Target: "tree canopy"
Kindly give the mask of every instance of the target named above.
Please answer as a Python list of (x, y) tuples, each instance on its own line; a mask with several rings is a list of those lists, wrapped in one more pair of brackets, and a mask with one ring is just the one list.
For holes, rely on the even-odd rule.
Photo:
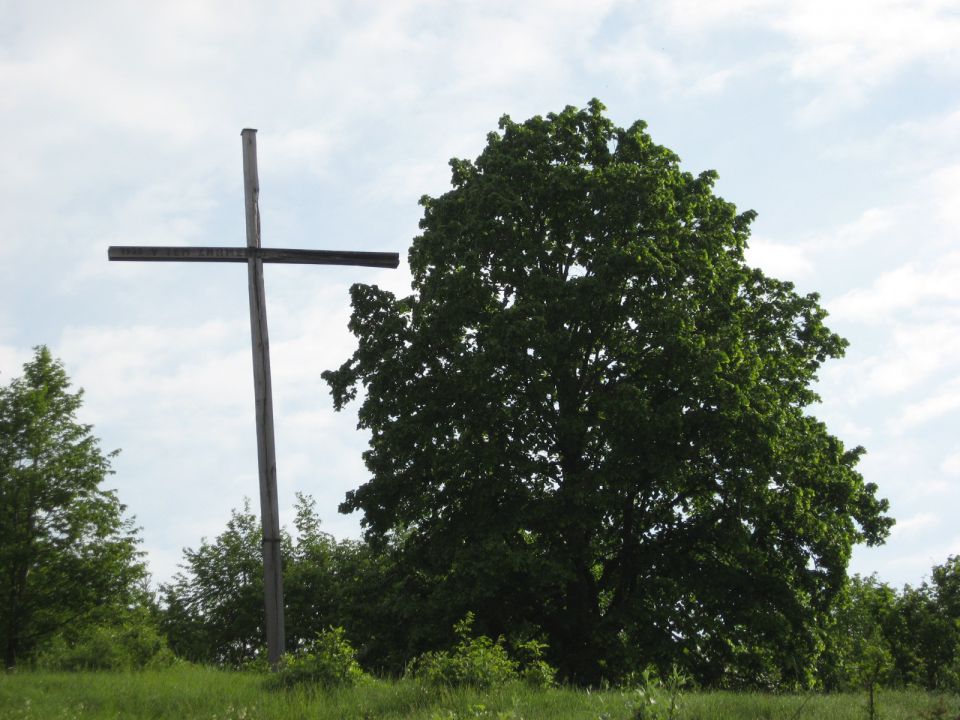
[(364, 389), (358, 424), (372, 435), (364, 457), (371, 479), (347, 495), (342, 511), (361, 511), (369, 539), (402, 542), (406, 559), (434, 583), (444, 627), (472, 609), (479, 627), (495, 634), (511, 628), (549, 640), (553, 660), (567, 678), (592, 681), (644, 662), (681, 662), (705, 682), (736, 672), (800, 679), (819, 647), (818, 618), (843, 585), (852, 545), (882, 543), (891, 524), (886, 503), (855, 469), (863, 448), (848, 448), (808, 411), (818, 399), (811, 386), (823, 361), (842, 356), (846, 342), (826, 327), (820, 300), (747, 265), (743, 257), (754, 212), (741, 212), (712, 192), (716, 174), (684, 172), (675, 153), (652, 142), (642, 121), (620, 129), (594, 100), (585, 110), (575, 108), (518, 123), (505, 116), (476, 161), (452, 159), (452, 189), (439, 197), (423, 196), (421, 230), (409, 252), (413, 292), (404, 298), (370, 285), (353, 285), (351, 326), (359, 347), (339, 369), (324, 373), (338, 410)]
[[(234, 667), (265, 660), (263, 643), (264, 627), (262, 531), (247, 499), (242, 510), (233, 510), (224, 531), (212, 541), (202, 540), (199, 549), (185, 548), (181, 571), (160, 587), (162, 605), (161, 626), (176, 654), (189, 660)], [(313, 498), (298, 493), (293, 534), (281, 529), (286, 618), (286, 650), (292, 652), (306, 646), (330, 626), (346, 626), (359, 645), (361, 657), (372, 667), (381, 667), (392, 651), (389, 612), (384, 612), (384, 597), (390, 595), (385, 577), (386, 558), (372, 554), (363, 543), (347, 540), (338, 542), (321, 530)]]
[(135, 602), (143, 602), (146, 568), (141, 562), (136, 527), (122, 515), (124, 510), (114, 491), (101, 487), (111, 470), (112, 453), (104, 455), (90, 425), (79, 423), (76, 414), (82, 403), (82, 391), (70, 392), (70, 381), (61, 363), (42, 345), (23, 367), (23, 375), (0, 389), (0, 645), (3, 649), (5, 666), (10, 668), (56, 633), (88, 623), (101, 622)]

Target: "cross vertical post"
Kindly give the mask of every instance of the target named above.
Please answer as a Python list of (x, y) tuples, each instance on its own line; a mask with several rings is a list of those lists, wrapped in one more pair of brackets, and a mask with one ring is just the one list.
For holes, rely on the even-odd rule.
[[(262, 259), (252, 252), (247, 261), (255, 401), (264, 573), (266, 629), (268, 656), (271, 667), (276, 668), (284, 651), (284, 612), (280, 537), (271, 375)], [(248, 248), (259, 249), (261, 245), (259, 203), (259, 187), (256, 148), (256, 129), (243, 129), (242, 134), (246, 231)]]
[(398, 252), (382, 252), (272, 248), (262, 248), (259, 206), (259, 187), (256, 146), (256, 129), (242, 130), (245, 209), (247, 242), (245, 247), (109, 246), (108, 259), (112, 261), (196, 262), (247, 263), (255, 398), (257, 443), (264, 567), (266, 632), (269, 664), (277, 670), (285, 646), (281, 553), (270, 364), (263, 272), (263, 263), (339, 265), (396, 269), (399, 264)]

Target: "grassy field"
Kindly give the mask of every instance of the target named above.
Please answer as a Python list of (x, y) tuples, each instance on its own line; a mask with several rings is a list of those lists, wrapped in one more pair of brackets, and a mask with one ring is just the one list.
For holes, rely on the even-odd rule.
[[(61, 720), (142, 718), (180, 720), (199, 718), (211, 720), (338, 720), (384, 718), (419, 720), (456, 720), (472, 718), (499, 720), (634, 720), (639, 699), (636, 692), (615, 690), (599, 692), (565, 689), (538, 691), (517, 684), (487, 693), (464, 690), (440, 690), (409, 681), (371, 681), (354, 689), (325, 692), (265, 690), (263, 676), (192, 667), (183, 667), (161, 671), (130, 673), (46, 673), (22, 672), (0, 675), (0, 720)], [(695, 692), (681, 697), (676, 720), (798, 720), (818, 718), (841, 720), (867, 718), (865, 695), (782, 695), (718, 692)], [(953, 720), (960, 715), (960, 699), (910, 691), (886, 692), (878, 695), (879, 716), (885, 720)]]

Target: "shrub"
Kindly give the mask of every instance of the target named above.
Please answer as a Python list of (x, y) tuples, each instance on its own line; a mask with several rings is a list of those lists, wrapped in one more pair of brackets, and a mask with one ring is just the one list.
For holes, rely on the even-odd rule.
[(135, 617), (121, 623), (92, 625), (76, 630), (60, 633), (47, 642), (33, 662), (38, 669), (60, 671), (109, 670), (133, 670), (166, 667), (178, 661), (153, 624), (141, 618)]
[(520, 678), (528, 684), (534, 687), (544, 688), (553, 686), (556, 681), (556, 669), (547, 663), (542, 656), (548, 645), (533, 639), (516, 644), (516, 653), (519, 657), (520, 669)]
[(408, 668), (408, 673), (414, 677), (435, 685), (470, 686), (480, 689), (487, 689), (517, 679), (518, 663), (511, 659), (503, 646), (502, 637), (494, 641), (486, 636), (470, 637), (475, 615), (469, 611), (464, 618), (453, 627), (460, 640), (452, 651), (427, 652), (415, 659)]
[(355, 651), (345, 637), (345, 630), (341, 627), (335, 627), (318, 633), (315, 640), (294, 653), (285, 656), (278, 672), (270, 678), (269, 684), (274, 687), (288, 687), (311, 684), (328, 688), (354, 685), (366, 676), (355, 659)]
[(533, 639), (516, 645), (515, 650), (520, 659), (511, 658), (504, 646), (502, 637), (495, 641), (484, 635), (473, 637), (471, 633), (474, 620), (473, 612), (468, 612), (466, 616), (453, 627), (460, 640), (452, 650), (423, 653), (406, 668), (409, 675), (433, 685), (464, 686), (487, 689), (520, 679), (536, 687), (547, 687), (554, 684), (557, 671), (542, 658), (547, 645)]
[(661, 679), (651, 665), (640, 672), (631, 673), (625, 682), (634, 689), (635, 699), (631, 704), (633, 712), (630, 720), (673, 720), (677, 717), (683, 688), (689, 684), (689, 680), (675, 665), (666, 679)]

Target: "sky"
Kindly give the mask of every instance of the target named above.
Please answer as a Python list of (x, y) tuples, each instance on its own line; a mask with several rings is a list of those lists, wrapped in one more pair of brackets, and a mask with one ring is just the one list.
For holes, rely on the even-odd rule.
[(849, 570), (914, 587), (960, 548), (960, 127), (960, 2), (956, 0), (683, 0), (373, 1), (293, 0), (282, 2), (0, 0), (0, 384), (17, 377), (35, 345), (46, 344), (85, 394), (80, 420), (92, 424), (104, 450), (121, 449), (109, 481), (139, 526), (155, 583), (170, 579), (188, 548), (223, 531), (231, 510), (258, 493), (246, 270), (237, 264), (108, 263), (108, 245), (243, 245), (245, 241), (240, 130), (257, 127), (263, 246), (390, 251), (402, 256), (399, 270), (267, 265), (265, 275), (272, 364), (281, 522), (290, 526), (296, 491), (313, 495), (326, 530), (339, 538), (360, 536), (360, 517), (336, 513), (345, 492), (367, 480), (361, 457), (368, 437), (356, 428), (356, 403), (336, 414), (321, 372), (338, 366), (352, 353), (348, 289), (353, 282), (373, 283), (402, 294), (411, 289), (406, 254), (422, 214), (417, 199), (449, 189), (449, 158), (476, 158), (503, 113), (518, 121), (599, 98), (620, 127), (643, 118), (654, 141), (676, 151), (688, 171), (718, 170), (717, 193), (744, 210), (757, 210), (747, 261), (807, 292), (820, 292), (830, 327), (850, 341), (846, 357), (824, 365), (817, 388), (824, 401), (810, 410), (847, 444), (867, 447), (859, 470), (889, 500), (897, 524), (884, 547), (856, 547)]

